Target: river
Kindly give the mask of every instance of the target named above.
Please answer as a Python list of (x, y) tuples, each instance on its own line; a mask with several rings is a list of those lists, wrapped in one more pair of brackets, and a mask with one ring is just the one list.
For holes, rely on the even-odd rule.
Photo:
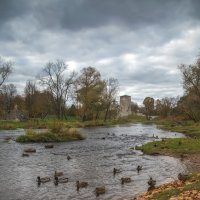
[[(157, 129), (155, 125), (149, 125), (136, 124), (132, 125), (108, 127), (85, 128), (81, 130), (86, 137), (84, 141), (78, 141), (54, 144), (54, 149), (45, 149), (43, 144), (20, 144), (13, 141), (5, 143), (4, 138), (7, 136), (14, 136), (25, 133), (23, 129), (8, 131), (0, 131), (0, 199), (3, 200), (78, 200), (94, 200), (107, 199), (111, 200), (128, 199), (146, 191), (148, 187), (147, 182), (150, 175), (156, 180), (158, 185), (177, 179), (177, 174), (186, 170), (186, 167), (182, 164), (180, 160), (172, 157), (164, 156), (150, 156), (144, 155), (139, 151), (134, 150), (129, 148), (155, 140), (156, 135), (160, 138), (181, 137), (185, 137), (179, 133), (169, 132)], [(54, 170), (65, 172), (63, 173), (69, 178), (69, 182), (55, 186), (53, 181), (38, 186), (36, 182), (37, 176), (49, 176), (53, 178)], [(37, 152), (32, 154), (28, 157), (22, 157), (23, 150), (27, 147), (31, 147), (36, 148)], [(96, 197), (94, 191), (97, 186), (106, 186), (106, 194)], [(76, 180), (85, 181), (89, 184), (87, 188), (80, 189), (78, 193), (76, 190)], [(122, 186), (120, 182), (121, 177), (131, 177), (132, 181)], [(113, 167), (122, 169), (122, 172), (113, 176)], [(136, 169), (137, 165), (142, 165), (143, 169), (138, 174)], [(67, 160), (67, 155), (71, 156), (72, 160)]]

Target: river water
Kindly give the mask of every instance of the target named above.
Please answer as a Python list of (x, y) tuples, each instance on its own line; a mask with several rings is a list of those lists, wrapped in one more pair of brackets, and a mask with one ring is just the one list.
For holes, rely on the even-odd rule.
[[(177, 174), (186, 170), (185, 166), (177, 159), (165, 156), (150, 156), (144, 155), (139, 151), (137, 151), (129, 148), (155, 140), (156, 135), (160, 138), (175, 137), (184, 137), (179, 133), (169, 132), (157, 129), (155, 125), (148, 125), (134, 124), (136, 125), (107, 127), (87, 128), (81, 130), (87, 138), (85, 140), (65, 143), (60, 143), (54, 144), (54, 149), (45, 149), (43, 144), (19, 144), (12, 141), (7, 143), (2, 139), (8, 136), (14, 136), (25, 133), (22, 129), (11, 131), (0, 131), (0, 200), (81, 200), (91, 200), (110, 199), (108, 200), (128, 199), (146, 191), (148, 187), (147, 182), (150, 176), (157, 180), (157, 185), (177, 179)], [(69, 182), (55, 186), (53, 182), (53, 175), (55, 170), (61, 171), (69, 178)], [(38, 186), (36, 182), (37, 176), (48, 176), (52, 177), (52, 181)], [(36, 148), (37, 152), (32, 154), (28, 157), (21, 157), (23, 150), (27, 147), (32, 147)], [(106, 186), (106, 194), (96, 197), (94, 191), (97, 186)], [(85, 181), (89, 184), (87, 188), (80, 189), (78, 193), (76, 190), (76, 180)], [(122, 186), (120, 182), (121, 177), (131, 177), (132, 181)], [(122, 172), (113, 176), (113, 167), (122, 169)], [(142, 171), (138, 174), (136, 170), (137, 165), (143, 165)], [(72, 160), (67, 160), (67, 155), (71, 156)]]

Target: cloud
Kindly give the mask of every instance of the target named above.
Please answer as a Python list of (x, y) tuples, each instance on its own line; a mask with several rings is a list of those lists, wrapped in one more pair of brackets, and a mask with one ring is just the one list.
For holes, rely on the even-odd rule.
[(15, 71), (8, 81), (16, 84), (19, 92), (23, 92), (23, 88), (27, 79), (34, 79), (42, 69), (48, 61), (53, 61), (56, 59), (62, 59), (66, 62), (70, 71), (76, 70), (78, 73), (84, 67), (91, 66), (96, 67), (101, 73), (104, 79), (111, 77), (118, 78), (120, 85), (120, 94), (127, 94), (133, 96), (134, 100), (141, 103), (146, 95), (158, 98), (181, 95), (183, 92), (181, 84), (181, 76), (177, 66), (182, 63), (193, 63), (199, 53), (200, 33), (200, 16), (198, 8), (200, 7), (200, 1), (196, 0), (153, 0), (149, 1), (143, 0), (100, 0), (56, 0), (31, 1), (21, 0), (8, 0), (6, 1), (0, 1), (0, 55), (4, 57), (15, 61)]

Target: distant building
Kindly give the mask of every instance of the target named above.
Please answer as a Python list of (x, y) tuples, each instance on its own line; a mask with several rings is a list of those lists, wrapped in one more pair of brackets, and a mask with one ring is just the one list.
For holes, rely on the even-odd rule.
[(131, 107), (131, 96), (125, 95), (124, 96), (120, 96), (120, 111), (119, 116), (122, 117), (126, 117), (132, 114)]

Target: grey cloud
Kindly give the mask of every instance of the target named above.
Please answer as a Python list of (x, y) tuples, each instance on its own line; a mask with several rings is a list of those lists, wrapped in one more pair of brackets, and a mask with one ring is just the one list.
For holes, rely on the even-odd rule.
[(151, 96), (160, 97), (181, 94), (182, 90), (180, 73), (177, 69), (177, 65), (183, 63), (192, 63), (199, 50), (198, 47), (200, 40), (199, 11), (200, 1), (196, 0), (136, 0), (69, 0), (36, 0), (32, 1), (22, 0), (0, 0), (0, 55), (15, 60), (15, 73), (10, 77), (9, 81), (16, 83), (22, 92), (27, 79), (34, 79), (48, 60), (52, 61), (58, 58), (63, 59), (67, 62), (75, 62), (77, 71), (84, 67), (93, 66), (97, 68), (101, 73), (103, 78), (113, 77), (118, 78), (122, 90), (121, 94), (125, 93), (132, 94), (138, 102), (147, 95)]

